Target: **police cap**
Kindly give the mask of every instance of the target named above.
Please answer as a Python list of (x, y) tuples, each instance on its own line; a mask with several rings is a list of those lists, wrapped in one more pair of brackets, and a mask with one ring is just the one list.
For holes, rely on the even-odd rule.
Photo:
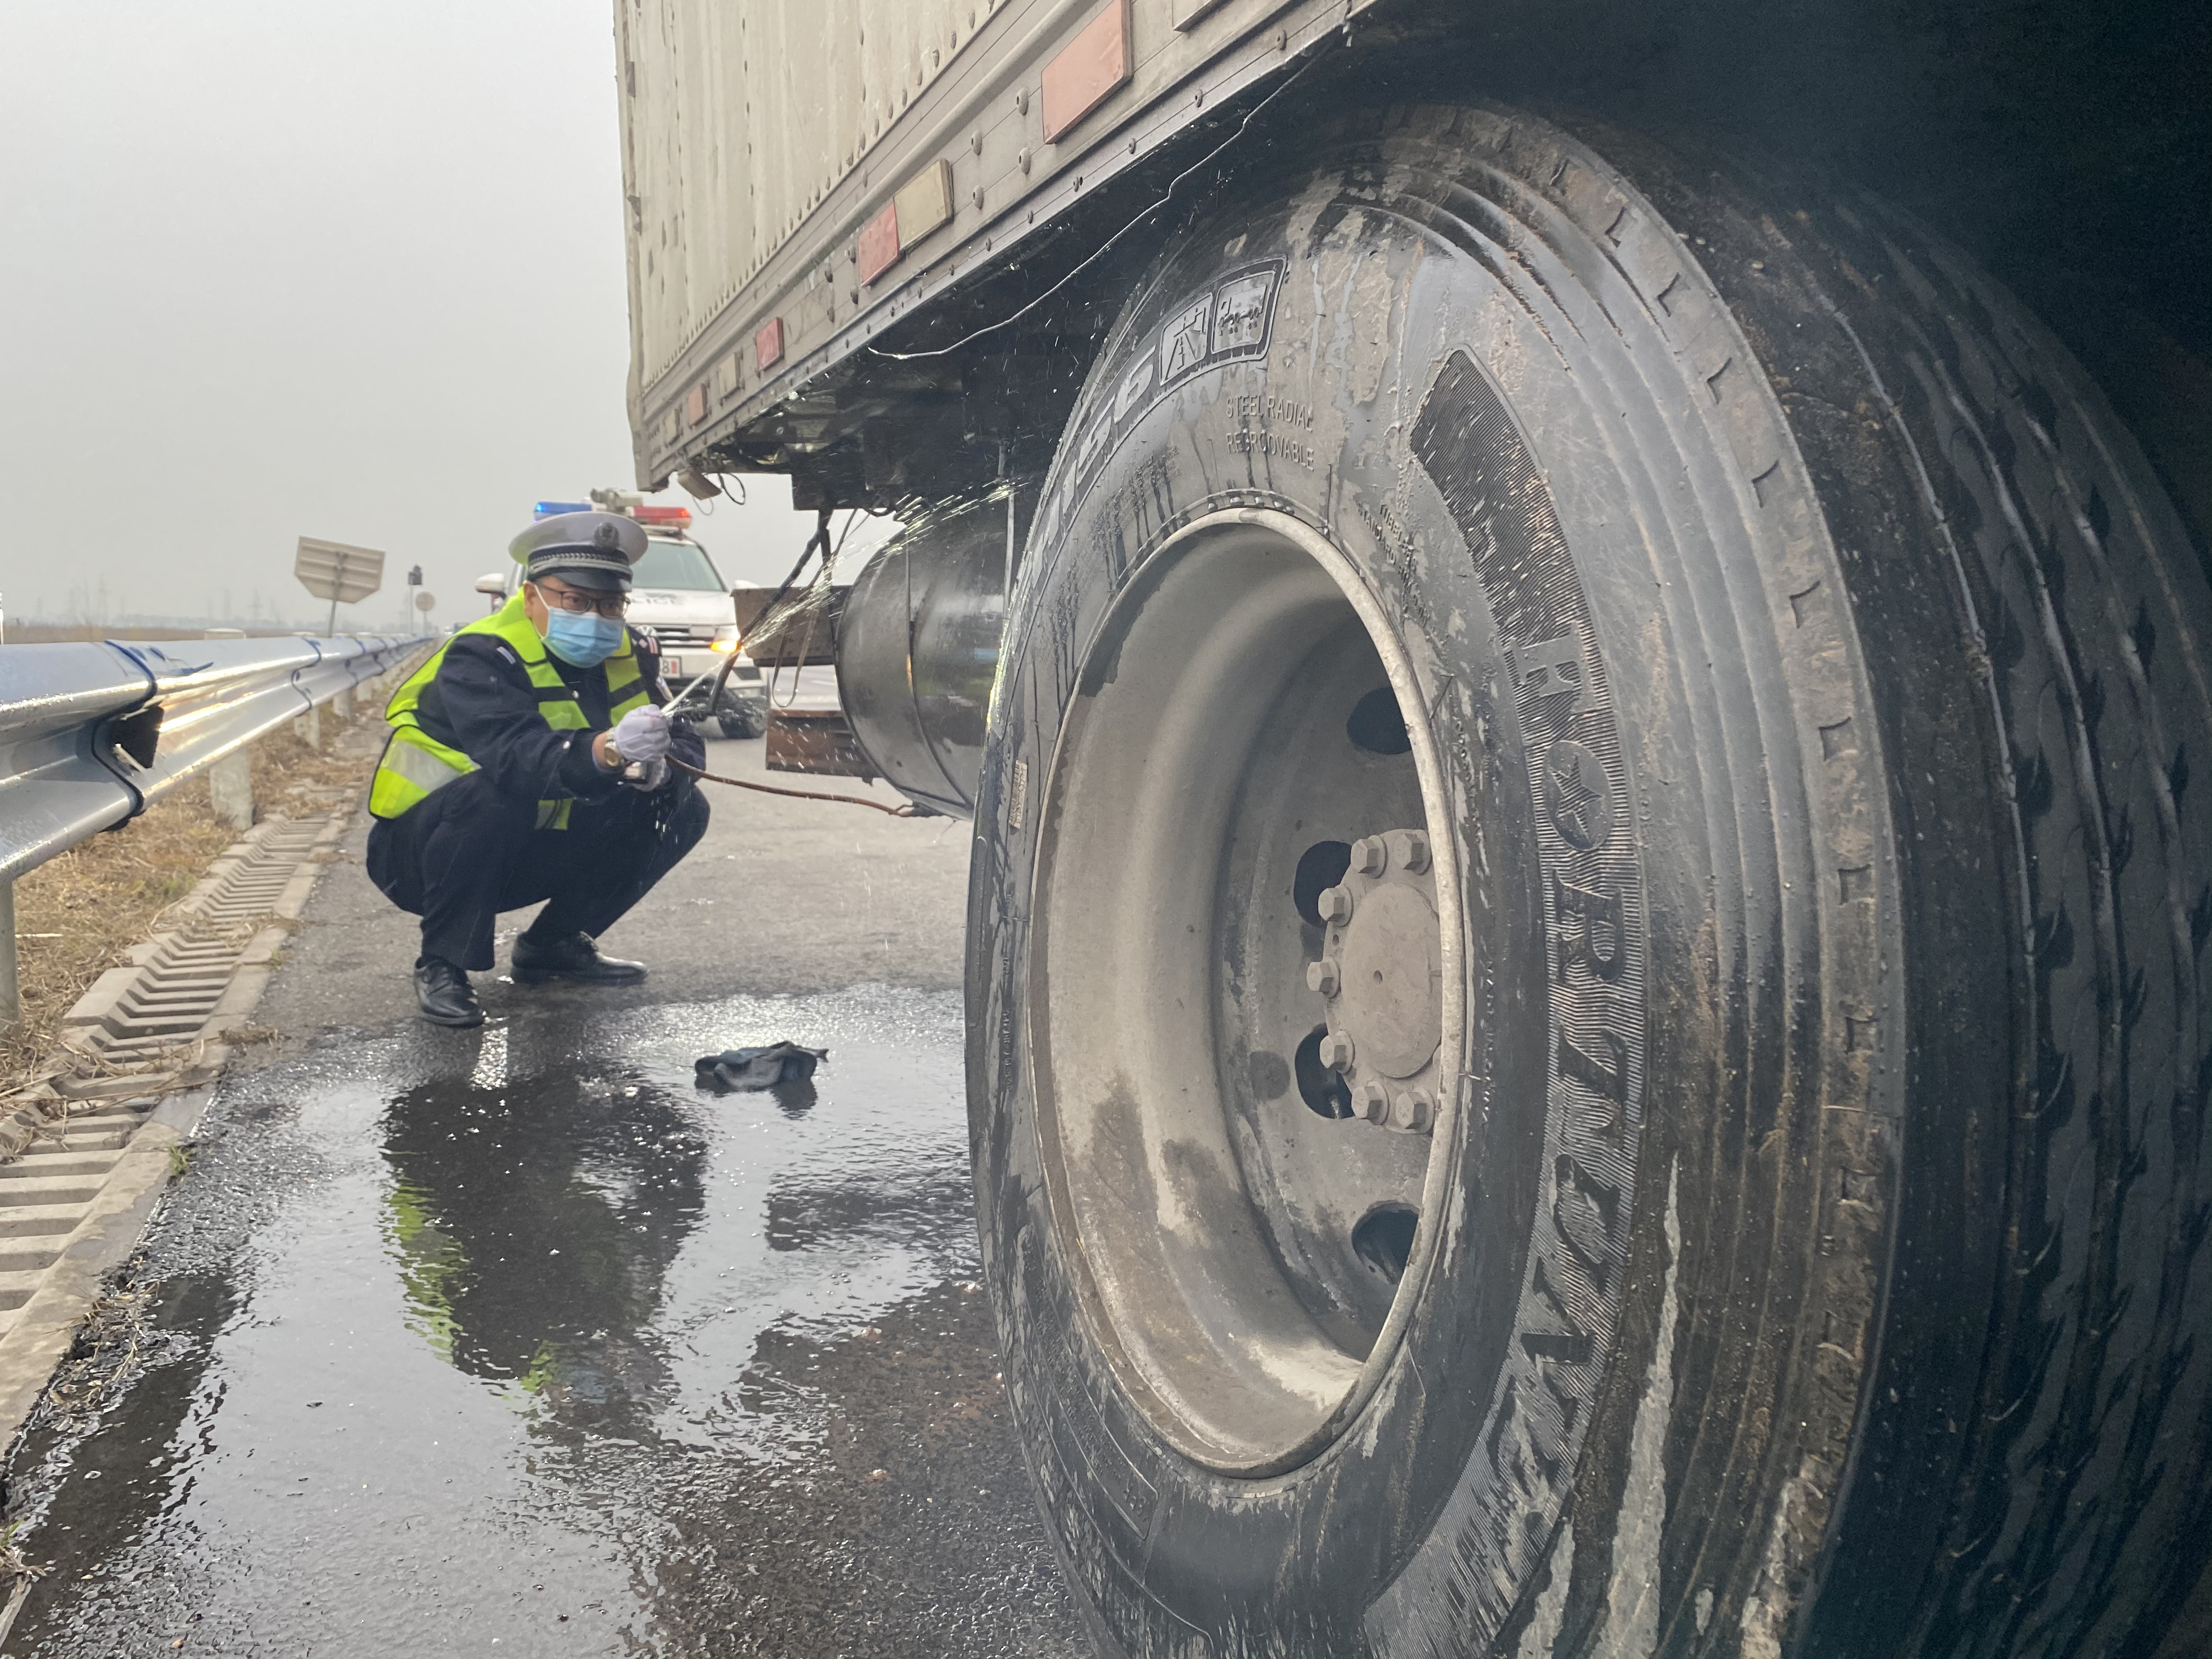
[(631, 586), (631, 568), (647, 550), (645, 529), (627, 515), (596, 511), (560, 514), (538, 521), (514, 539), (508, 551), (531, 580), (550, 574), (578, 587), (604, 592), (625, 592)]

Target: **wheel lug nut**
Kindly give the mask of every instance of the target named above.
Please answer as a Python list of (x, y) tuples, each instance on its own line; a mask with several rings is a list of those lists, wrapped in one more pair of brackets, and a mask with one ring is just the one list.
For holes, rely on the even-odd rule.
[(1389, 1104), (1389, 1124), (1395, 1129), (1407, 1132), (1416, 1132), (1429, 1129), (1433, 1121), (1434, 1113), (1432, 1102), (1425, 1091), (1415, 1090), (1399, 1094)]
[(1430, 840), (1424, 832), (1417, 830), (1390, 831), (1386, 839), (1389, 844), (1389, 856), (1397, 866), (1410, 874), (1418, 874), (1428, 869), (1431, 858)]
[(1352, 850), (1352, 867), (1364, 877), (1380, 877), (1388, 866), (1389, 851), (1383, 839), (1378, 836), (1364, 838), (1354, 844)]
[(1353, 908), (1352, 896), (1346, 888), (1340, 885), (1327, 889), (1319, 896), (1317, 906), (1319, 912), (1326, 922), (1340, 924), (1350, 920)]
[(1390, 1102), (1387, 1089), (1379, 1081), (1370, 1081), (1362, 1085), (1356, 1097), (1360, 1115), (1371, 1124), (1384, 1125), (1389, 1121)]
[(1306, 980), (1310, 989), (1327, 998), (1334, 998), (1339, 992), (1340, 981), (1338, 963), (1334, 958), (1325, 957), (1307, 965)]
[(1352, 1065), (1354, 1050), (1352, 1040), (1341, 1033), (1331, 1032), (1322, 1039), (1318, 1047), (1318, 1057), (1324, 1068), (1341, 1073)]

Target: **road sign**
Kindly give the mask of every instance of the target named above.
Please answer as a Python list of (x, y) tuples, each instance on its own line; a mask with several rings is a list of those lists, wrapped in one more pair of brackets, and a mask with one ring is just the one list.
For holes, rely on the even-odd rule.
[(426, 613), (434, 608), (435, 602), (434, 595), (427, 591), (416, 592), (414, 603), (417, 609)]
[(299, 539), (295, 574), (311, 594), (336, 603), (355, 603), (375, 592), (380, 586), (385, 556), (383, 551), (302, 537)]
[(335, 632), (337, 606), (341, 603), (355, 603), (375, 592), (380, 586), (385, 555), (383, 551), (301, 537), (295, 559), (295, 574), (310, 593), (331, 601), (326, 632)]

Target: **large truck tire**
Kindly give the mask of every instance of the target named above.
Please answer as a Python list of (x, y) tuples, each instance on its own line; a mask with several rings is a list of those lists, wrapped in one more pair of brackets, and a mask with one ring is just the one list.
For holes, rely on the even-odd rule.
[(1404, 110), (1307, 148), (1304, 176), (1242, 179), (1160, 259), (1109, 335), (1042, 495), (1013, 598), (978, 801), (969, 928), (969, 1074), (981, 1231), (1012, 1405), (1065, 1572), (1103, 1652), (1125, 1656), (2148, 1655), (2200, 1577), (2212, 1541), (2212, 1186), (2205, 949), (2212, 912), (2212, 737), (2203, 570), (2138, 449), (2054, 337), (1953, 248), (1876, 204), (1675, 161), (1643, 139), (1497, 107)]

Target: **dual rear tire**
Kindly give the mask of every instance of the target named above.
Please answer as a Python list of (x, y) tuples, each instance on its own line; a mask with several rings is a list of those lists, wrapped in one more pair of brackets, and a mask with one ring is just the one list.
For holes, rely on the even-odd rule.
[(2055, 340), (1954, 250), (1878, 204), (1682, 162), (1630, 136), (1468, 106), (1408, 111), (1324, 139), (1317, 170), (1253, 179), (1163, 257), (1110, 335), (1044, 489), (1013, 599), (977, 807), (969, 921), (969, 1073), (979, 1211), (1012, 1403), (1068, 1580), (1112, 1654), (2148, 1654), (2203, 1571), (2211, 1386), (2205, 947), (2212, 907), (2212, 720), (2203, 571), (2137, 449)]

